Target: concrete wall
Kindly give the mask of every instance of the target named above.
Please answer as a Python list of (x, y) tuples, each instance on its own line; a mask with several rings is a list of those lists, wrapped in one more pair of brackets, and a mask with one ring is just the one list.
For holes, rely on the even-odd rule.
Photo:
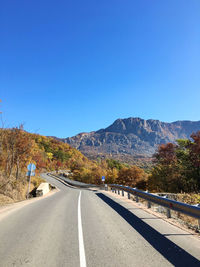
[(49, 183), (41, 183), (39, 187), (37, 188), (36, 192), (36, 196), (42, 196), (46, 194), (50, 191), (49, 187)]

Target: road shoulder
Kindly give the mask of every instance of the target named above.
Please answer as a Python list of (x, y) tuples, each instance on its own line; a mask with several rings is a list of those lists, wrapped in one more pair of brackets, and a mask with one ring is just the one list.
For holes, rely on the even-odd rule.
[(25, 200), (22, 201), (9, 204), (7, 204), (3, 206), (0, 207), (0, 221), (11, 213), (20, 209), (30, 204), (43, 199), (51, 196), (60, 191), (57, 187), (56, 189), (51, 190), (50, 192), (43, 196), (39, 197), (37, 197)]

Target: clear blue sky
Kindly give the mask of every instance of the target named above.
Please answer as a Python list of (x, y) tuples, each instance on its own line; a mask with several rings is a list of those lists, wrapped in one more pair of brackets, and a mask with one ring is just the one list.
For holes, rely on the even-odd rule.
[(138, 117), (146, 119), (151, 118), (169, 122), (179, 120), (200, 120), (200, 0), (194, 0), (103, 0), (99, 1), (91, 0), (11, 0), (1, 1), (0, 8), (0, 97), (2, 101), (1, 108), (5, 125), (11, 127), (25, 122), (25, 130), (46, 135), (54, 135), (60, 137), (72, 136), (80, 132), (96, 130), (107, 127), (117, 118)]

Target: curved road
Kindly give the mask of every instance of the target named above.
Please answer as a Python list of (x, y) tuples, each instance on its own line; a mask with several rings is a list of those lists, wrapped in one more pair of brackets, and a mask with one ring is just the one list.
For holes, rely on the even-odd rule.
[(138, 208), (132, 204), (102, 191), (98, 191), (86, 189), (79, 189), (67, 186), (60, 182), (46, 175), (45, 179), (58, 187), (60, 191), (50, 196), (33, 202), (19, 209), (13, 211), (6, 216), (0, 218), (0, 266), (4, 267), (11, 266), (34, 266), (38, 267), (42, 266), (53, 267), (57, 266), (61, 267), (66, 266), (79, 267), (92, 267), (101, 266), (105, 267), (138, 266), (200, 266), (200, 240), (188, 233)]

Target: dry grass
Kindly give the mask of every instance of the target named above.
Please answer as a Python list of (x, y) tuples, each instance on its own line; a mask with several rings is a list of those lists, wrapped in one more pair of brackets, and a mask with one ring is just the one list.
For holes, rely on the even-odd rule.
[[(178, 218), (180, 222), (181, 220), (188, 228), (193, 229), (197, 231), (198, 227), (199, 229), (198, 220), (189, 216), (182, 214), (178, 212), (173, 212), (175, 213), (174, 217)], [(199, 204), (200, 202), (200, 194), (177, 194), (177, 201), (183, 202), (192, 205)]]
[(11, 203), (15, 202), (14, 201), (13, 199), (9, 197), (2, 194), (0, 194), (0, 206), (3, 205)]
[[(28, 186), (28, 180), (26, 176), (23, 176), (18, 179), (20, 180), (16, 180), (14, 176), (11, 176), (8, 180), (1, 172), (0, 174), (0, 205), (4, 205), (10, 203), (21, 201), (26, 199), (26, 197)], [(30, 192), (36, 188), (40, 185), (40, 183), (44, 182), (44, 180), (39, 177), (31, 177), (31, 181)]]
[(31, 177), (31, 182), (34, 186), (35, 187), (37, 188), (41, 183), (46, 182), (45, 180), (38, 176), (34, 176), (36, 177)]
[(200, 203), (200, 194), (194, 194), (190, 193), (192, 194), (177, 194), (177, 201), (183, 202), (191, 205), (198, 204)]

